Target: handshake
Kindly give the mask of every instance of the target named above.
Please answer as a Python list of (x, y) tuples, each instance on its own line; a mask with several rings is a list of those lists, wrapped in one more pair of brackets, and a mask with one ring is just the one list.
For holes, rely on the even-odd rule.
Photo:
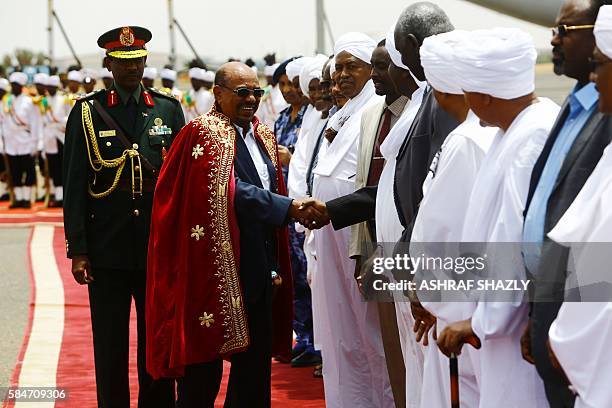
[(330, 223), (330, 218), (325, 203), (312, 198), (308, 198), (301, 200), (294, 200), (289, 209), (289, 217), (295, 221), (298, 222), (308, 229), (319, 229)]

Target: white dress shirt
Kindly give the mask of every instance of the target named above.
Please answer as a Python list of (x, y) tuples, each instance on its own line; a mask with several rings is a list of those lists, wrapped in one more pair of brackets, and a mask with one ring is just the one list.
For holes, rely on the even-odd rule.
[(253, 127), (250, 125), (245, 137), (243, 134), (243, 130), (240, 126), (235, 126), (238, 134), (243, 138), (258, 173), (261, 182), (264, 189), (270, 190), (270, 177), (267, 166), (265, 162), (256, 139), (255, 139)]

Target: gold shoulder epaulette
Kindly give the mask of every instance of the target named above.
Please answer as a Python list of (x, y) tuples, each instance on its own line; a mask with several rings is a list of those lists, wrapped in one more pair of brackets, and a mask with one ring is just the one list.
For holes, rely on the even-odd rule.
[(171, 99), (179, 103), (180, 103), (173, 94), (165, 91), (165, 89), (161, 89), (150, 87), (151, 88), (147, 88), (147, 89), (150, 93), (170, 99)]
[(100, 93), (101, 92), (106, 91), (103, 89), (98, 89), (100, 90), (95, 90), (87, 94), (71, 94), (71, 99), (78, 101), (90, 99), (92, 97)]

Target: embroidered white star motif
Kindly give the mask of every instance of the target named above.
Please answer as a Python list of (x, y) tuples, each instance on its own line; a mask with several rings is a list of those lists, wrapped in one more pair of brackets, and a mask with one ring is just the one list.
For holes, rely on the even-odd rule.
[(195, 144), (197, 145), (193, 148), (192, 155), (193, 156), (195, 160), (196, 159), (200, 156), (203, 156), (204, 148), (199, 144)]
[(204, 234), (204, 228), (198, 225), (194, 226), (196, 227), (191, 228), (191, 237), (196, 239), (196, 241), (199, 241), (202, 236), (203, 238)]

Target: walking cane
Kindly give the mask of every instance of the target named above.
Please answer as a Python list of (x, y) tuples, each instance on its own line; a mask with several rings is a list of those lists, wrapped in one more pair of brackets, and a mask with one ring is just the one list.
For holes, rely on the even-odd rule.
[(451, 408), (460, 408), (459, 387), (458, 361), (456, 353), (452, 353), (449, 359), (450, 373), (450, 386), (451, 404)]
[[(451, 408), (460, 408), (459, 380), (458, 365), (458, 355), (452, 352), (449, 358), (450, 378), (450, 388), (451, 404)], [(481, 343), (479, 339), (475, 336), (471, 336), (466, 339), (465, 343), (472, 345), (476, 349), (480, 349)]]

